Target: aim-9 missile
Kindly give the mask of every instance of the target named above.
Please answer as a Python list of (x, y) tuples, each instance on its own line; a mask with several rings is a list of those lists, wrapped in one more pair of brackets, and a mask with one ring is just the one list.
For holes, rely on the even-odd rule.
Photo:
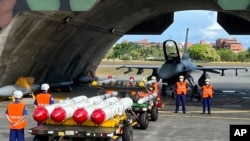
[(144, 97), (139, 99), (137, 102), (138, 104), (142, 104), (152, 99), (157, 97), (157, 94), (155, 93), (151, 94), (150, 94)]
[(119, 102), (119, 99), (116, 97), (112, 97), (110, 98), (109, 98), (105, 100), (98, 103), (95, 103), (95, 104), (80, 108), (75, 111), (73, 115), (73, 119), (77, 124), (81, 124), (85, 122), (86, 121), (88, 120), (86, 119), (90, 119), (90, 117), (93, 111), (99, 108), (101, 108), (109, 105), (113, 105), (115, 103)]
[(46, 106), (42, 107), (38, 107), (33, 113), (33, 119), (38, 122), (42, 122), (46, 121), (55, 109), (61, 107), (66, 107), (66, 106), (80, 102), (90, 103), (93, 104), (93, 103), (98, 101), (102, 101), (105, 96), (99, 95), (101, 96), (97, 96), (89, 98), (88, 98), (85, 96), (81, 96), (75, 97), (71, 99), (67, 99), (62, 101), (61, 102)]
[(127, 97), (123, 98), (121, 98), (120, 101), (112, 105), (109, 105), (102, 108), (99, 108), (93, 111), (91, 115), (91, 118), (92, 122), (99, 125), (100, 124), (107, 120), (112, 118), (116, 115), (120, 115), (126, 111), (124, 110), (131, 108), (132, 104), (133, 104), (133, 100), (131, 98)]

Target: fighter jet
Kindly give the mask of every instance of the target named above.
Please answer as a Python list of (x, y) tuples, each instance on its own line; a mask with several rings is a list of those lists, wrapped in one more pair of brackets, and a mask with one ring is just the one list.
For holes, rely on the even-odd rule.
[(165, 95), (166, 93), (170, 93), (173, 99), (175, 94), (174, 87), (175, 84), (178, 80), (180, 75), (183, 75), (187, 81), (190, 88), (191, 88), (192, 92), (192, 98), (195, 96), (193, 95), (198, 93), (198, 86), (194, 84), (194, 79), (191, 75), (191, 72), (196, 71), (203, 71), (203, 72), (198, 81), (198, 85), (201, 87), (204, 83), (206, 78), (209, 78), (208, 72), (220, 74), (223, 76), (225, 75), (224, 71), (227, 70), (232, 69), (236, 71), (235, 75), (239, 75), (238, 74), (237, 70), (241, 70), (242, 69), (246, 71), (248, 71), (248, 69), (244, 67), (205, 67), (194, 65), (191, 61), (189, 57), (188, 48), (187, 50), (188, 33), (189, 29), (187, 28), (183, 54), (181, 58), (177, 44), (174, 40), (167, 40), (163, 42), (163, 48), (165, 59), (165, 63), (161, 66), (149, 66), (143, 65), (145, 66), (126, 65), (115, 68), (118, 69), (125, 68), (129, 69), (123, 73), (125, 74), (133, 71), (133, 67), (134, 68), (138, 69), (137, 74), (142, 74), (144, 69), (153, 69), (152, 73), (148, 78), (149, 80), (151, 76), (156, 76), (158, 81), (161, 80), (162, 84), (162, 94)]

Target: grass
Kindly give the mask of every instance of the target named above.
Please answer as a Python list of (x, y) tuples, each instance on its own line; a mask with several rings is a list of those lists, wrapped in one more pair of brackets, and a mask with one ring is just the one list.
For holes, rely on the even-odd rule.
[[(97, 76), (105, 76), (109, 75), (122, 76), (127, 76), (136, 75), (137, 71), (137, 69), (133, 69), (135, 70), (128, 74), (124, 74), (124, 71), (128, 70), (126, 68), (122, 69), (116, 70), (116, 66), (117, 67), (124, 65), (145, 65), (156, 66), (160, 66), (165, 62), (161, 61), (130, 61), (114, 60), (116, 61), (110, 60), (108, 61), (103, 59), (96, 71)], [(235, 66), (246, 67), (250, 67), (250, 63), (231, 62), (220, 62), (202, 63), (198, 63), (198, 62), (194, 64), (196, 65), (207, 66)], [(145, 69), (143, 75), (147, 76), (151, 74), (153, 70), (149, 69)]]

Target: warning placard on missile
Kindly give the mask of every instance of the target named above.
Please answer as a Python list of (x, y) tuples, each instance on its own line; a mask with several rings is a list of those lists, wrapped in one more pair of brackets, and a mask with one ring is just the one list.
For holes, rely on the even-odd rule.
[(230, 141), (249, 141), (250, 137), (250, 125), (230, 125)]

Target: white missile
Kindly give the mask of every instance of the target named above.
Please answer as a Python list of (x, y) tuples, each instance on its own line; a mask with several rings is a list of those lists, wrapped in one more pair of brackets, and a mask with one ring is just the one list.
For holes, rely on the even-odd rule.
[(100, 124), (102, 123), (106, 120), (111, 119), (116, 115), (120, 115), (126, 111), (124, 110), (131, 108), (132, 104), (133, 104), (133, 100), (131, 98), (127, 97), (125, 98), (121, 98), (120, 101), (112, 105), (109, 105), (102, 108), (99, 108), (93, 111), (91, 115), (91, 120), (94, 121), (92, 122), (96, 124)]
[(103, 101), (97, 102), (95, 104), (86, 106), (84, 105), (79, 106), (80, 108), (75, 111), (73, 115), (73, 118), (76, 123), (80, 124), (84, 123), (87, 119), (90, 119), (90, 117), (93, 111), (99, 108), (106, 107), (104, 106), (112, 105), (120, 101), (119, 100), (117, 97), (112, 97), (110, 98), (109, 98)]
[[(60, 111), (62, 112), (61, 114), (65, 113), (64, 112), (64, 110), (60, 110), (58, 109), (62, 109), (61, 108), (81, 102), (86, 104), (87, 105), (94, 104), (94, 103), (99, 101), (103, 101), (102, 96), (97, 96), (89, 98), (88, 98), (85, 96), (79, 96), (71, 99), (67, 99), (55, 104), (49, 105), (43, 107), (39, 107), (34, 111), (33, 115), (33, 119), (38, 122), (42, 122), (46, 121), (55, 109), (57, 108), (57, 111), (59, 110)], [(58, 115), (58, 117), (60, 112), (56, 112)]]
[(154, 94), (150, 94), (144, 97), (139, 99), (137, 102), (138, 104), (142, 104), (152, 99), (157, 97), (157, 93), (152, 93)]
[(19, 86), (15, 84), (14, 85), (10, 85), (6, 86), (0, 88), (0, 96), (4, 97), (11, 96), (12, 96), (12, 95), (15, 90), (19, 90), (23, 92), (24, 95), (29, 94), (34, 91), (38, 90), (40, 87), (40, 85), (38, 84), (34, 84), (29, 88), (24, 88)]
[(147, 81), (146, 84), (149, 84), (156, 83), (156, 80), (149, 80), (151, 81)]

